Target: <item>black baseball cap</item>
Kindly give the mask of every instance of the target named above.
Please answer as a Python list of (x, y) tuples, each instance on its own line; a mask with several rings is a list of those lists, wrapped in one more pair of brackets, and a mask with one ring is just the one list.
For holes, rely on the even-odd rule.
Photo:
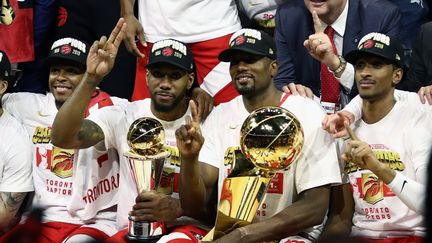
[(357, 50), (352, 51), (346, 54), (345, 59), (352, 64), (356, 64), (357, 60), (361, 57), (368, 55), (374, 55), (385, 59), (397, 65), (402, 68), (404, 67), (403, 56), (403, 47), (397, 39), (393, 38), (381, 33), (373, 32), (366, 35), (360, 40)]
[(6, 53), (2, 51), (0, 51), (0, 79), (2, 80), (6, 80), (8, 83), (8, 87), (11, 87), (12, 85), (11, 66), (9, 59)]
[(238, 31), (234, 33), (230, 39), (230, 47), (224, 50), (219, 54), (218, 58), (220, 61), (229, 62), (233, 54), (238, 51), (241, 51), (249, 53), (268, 57), (274, 60), (276, 59), (276, 47), (274, 39), (266, 33), (258, 30), (245, 28)]
[(167, 63), (175, 66), (185, 70), (190, 73), (193, 72), (193, 68), (194, 64), (192, 53), (189, 47), (184, 43), (174, 39), (166, 39), (155, 42), (152, 47), (149, 56), (149, 60), (146, 67), (150, 67), (156, 64), (163, 63)]
[(73, 62), (86, 67), (86, 61), (90, 46), (88, 44), (80, 40), (70, 37), (65, 37), (67, 38), (62, 38), (55, 41), (52, 45), (48, 56), (45, 60), (46, 65), (51, 65), (56, 62), (66, 60)]

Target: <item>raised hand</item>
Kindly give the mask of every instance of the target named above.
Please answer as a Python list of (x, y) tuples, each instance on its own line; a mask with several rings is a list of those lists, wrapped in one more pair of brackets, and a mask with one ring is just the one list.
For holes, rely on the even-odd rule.
[(198, 107), (198, 115), (202, 118), (200, 119), (205, 120), (213, 108), (213, 97), (208, 94), (207, 92), (202, 89), (198, 87), (192, 90), (191, 95), (191, 99), (195, 101)]
[(87, 68), (86, 72), (94, 78), (97, 83), (96, 85), (112, 70), (119, 47), (123, 39), (125, 33), (126, 25), (123, 18), (120, 18), (115, 27), (111, 33), (108, 39), (103, 35), (99, 40), (94, 42), (90, 49), (87, 59)]
[(344, 122), (345, 128), (351, 140), (347, 142), (345, 151), (342, 155), (342, 160), (349, 161), (353, 162), (363, 169), (368, 169), (374, 172), (379, 166), (379, 162), (376, 158), (372, 150), (368, 144), (360, 140), (357, 136), (352, 130), (349, 126), (348, 122)]
[(186, 123), (176, 130), (176, 136), (177, 146), (182, 157), (186, 159), (190, 159), (197, 158), (200, 150), (204, 142), (204, 138), (201, 133), (200, 124), (201, 118), (198, 113), (197, 106), (192, 99), (189, 103), (192, 115), (192, 118), (186, 116)]
[(333, 138), (340, 138), (345, 137), (349, 135), (346, 130), (344, 124), (347, 121), (349, 126), (353, 121), (354, 120), (354, 116), (349, 112), (345, 111), (341, 111), (334, 114), (326, 115), (322, 122), (322, 126), (324, 130), (325, 130), (333, 136)]
[(339, 65), (340, 60), (337, 55), (333, 52), (333, 48), (330, 40), (328, 36), (324, 32), (321, 22), (315, 10), (312, 12), (315, 34), (310, 35), (308, 39), (304, 41), (304, 45), (312, 57), (329, 67), (331, 70), (335, 70)]
[(133, 207), (133, 210), (129, 214), (134, 220), (139, 221), (156, 221), (165, 222), (172, 221), (181, 216), (182, 212), (181, 206), (179, 200), (171, 197), (171, 196), (160, 193), (154, 192), (141, 192), (136, 198), (136, 203)]

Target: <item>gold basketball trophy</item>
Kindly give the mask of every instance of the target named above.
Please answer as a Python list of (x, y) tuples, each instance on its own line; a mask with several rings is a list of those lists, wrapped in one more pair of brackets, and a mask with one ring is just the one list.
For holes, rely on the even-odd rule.
[(256, 212), (262, 201), (272, 178), (276, 171), (287, 169), (298, 157), (303, 145), (303, 131), (299, 121), (293, 114), (285, 109), (278, 107), (265, 107), (256, 110), (250, 114), (244, 122), (241, 128), (240, 142), (241, 152), (236, 150), (233, 160), (233, 166), (228, 177), (223, 182), (216, 220), (215, 227), (203, 240), (215, 240), (229, 233), (235, 229), (250, 224), (255, 216)]
[[(130, 150), (123, 154), (129, 162), (133, 179), (136, 185), (137, 193), (155, 191), (157, 191), (160, 184), (160, 180), (162, 175), (165, 159), (169, 157), (169, 153), (164, 151), (165, 137), (164, 128), (160, 122), (152, 118), (145, 117), (135, 120), (131, 125), (127, 136), (127, 140)], [(162, 237), (162, 233), (156, 226), (156, 222), (142, 221), (135, 221), (129, 216), (128, 234), (125, 236), (129, 242), (155, 242)]]

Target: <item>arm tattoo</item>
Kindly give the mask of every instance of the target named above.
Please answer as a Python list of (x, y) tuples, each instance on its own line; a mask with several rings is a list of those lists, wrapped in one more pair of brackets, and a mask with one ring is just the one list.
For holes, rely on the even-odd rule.
[(14, 215), (15, 215), (22, 203), (24, 199), (27, 194), (27, 192), (0, 192), (0, 209), (4, 209), (4, 212), (8, 212)]
[(84, 118), (82, 126), (78, 134), (78, 138), (81, 143), (80, 148), (87, 148), (92, 146), (103, 140), (104, 140), (104, 135), (102, 130), (97, 124), (92, 121), (85, 119)]

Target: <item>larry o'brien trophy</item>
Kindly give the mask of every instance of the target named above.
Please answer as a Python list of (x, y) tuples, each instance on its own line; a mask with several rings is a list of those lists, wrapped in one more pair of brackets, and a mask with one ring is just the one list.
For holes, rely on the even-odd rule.
[[(164, 129), (161, 123), (155, 119), (147, 117), (143, 117), (136, 120), (132, 123), (128, 131), (127, 140), (130, 150), (123, 155), (127, 158), (129, 162), (133, 179), (135, 183), (138, 194), (142, 192), (157, 191), (159, 186), (163, 170), (165, 159), (169, 157), (169, 153), (164, 151), (165, 137)], [(155, 242), (162, 237), (162, 232), (158, 232), (155, 222), (141, 221), (135, 221), (129, 216), (128, 234), (125, 236), (129, 242)]]
[(276, 171), (286, 169), (296, 160), (301, 151), (303, 144), (303, 130), (299, 121), (293, 114), (285, 109), (278, 107), (265, 107), (256, 110), (249, 115), (241, 127), (240, 142), (241, 151), (236, 151), (234, 155), (233, 166), (228, 177), (223, 182), (216, 220), (214, 229), (203, 240), (215, 240), (229, 233), (237, 228), (250, 224), (255, 216), (258, 208), (262, 201), (272, 178)]

